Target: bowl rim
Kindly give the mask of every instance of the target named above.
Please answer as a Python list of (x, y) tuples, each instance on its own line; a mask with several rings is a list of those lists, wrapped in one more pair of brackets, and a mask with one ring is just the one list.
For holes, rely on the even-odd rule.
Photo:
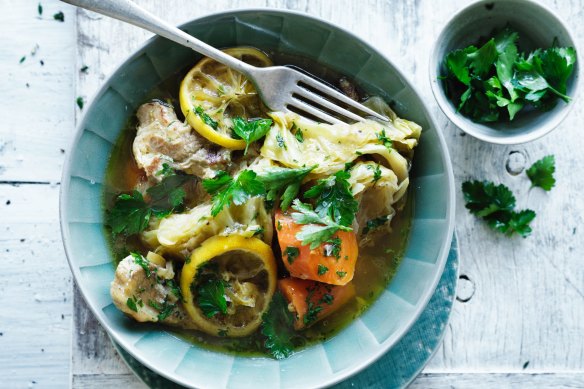
[[(327, 381), (316, 383), (312, 388), (324, 388), (342, 381), (364, 369), (376, 361), (401, 339), (419, 318), (434, 292), (443, 272), (454, 233), (455, 211), (455, 189), (453, 169), (447, 145), (433, 115), (418, 90), (396, 65), (382, 52), (352, 32), (325, 19), (299, 11), (269, 7), (250, 7), (224, 10), (197, 16), (180, 24), (177, 28), (183, 28), (194, 22), (203, 22), (208, 19), (252, 13), (269, 13), (279, 15), (293, 15), (302, 17), (340, 31), (365, 46), (389, 64), (402, 79), (405, 85), (410, 89), (421, 104), (421, 108), (431, 126), (435, 129), (442, 152), (441, 157), (445, 172), (446, 186), (446, 234), (436, 257), (437, 270), (433, 276), (430, 287), (425, 290), (414, 309), (414, 313), (405, 324), (379, 345), (379, 349), (357, 364), (333, 374)], [(188, 387), (194, 387), (192, 383), (175, 374), (174, 371), (166, 371), (144, 359), (141, 353), (136, 353), (118, 333), (108, 324), (108, 320), (101, 310), (89, 302), (87, 289), (84, 282), (77, 281), (83, 279), (72, 257), (73, 253), (70, 243), (70, 235), (67, 220), (67, 204), (74, 153), (70, 152), (63, 166), (60, 189), (59, 210), (61, 235), (67, 260), (77, 286), (88, 307), (104, 329), (116, 342), (141, 363), (157, 373), (172, 381)], [(122, 68), (138, 57), (145, 48), (156, 40), (165, 38), (155, 35), (148, 39), (116, 65), (89, 101), (90, 103), (78, 123), (69, 150), (73, 150), (78, 143), (85, 129), (86, 116), (92, 106), (107, 90), (112, 79)]]
[[(429, 70), (429, 80), (433, 96), (441, 110), (454, 125), (466, 133), (484, 142), (503, 145), (518, 145), (536, 140), (546, 135), (558, 127), (569, 114), (576, 102), (580, 89), (580, 79), (579, 75), (581, 60), (576, 40), (565, 22), (560, 18), (556, 12), (546, 5), (532, 0), (481, 0), (470, 3), (458, 10), (443, 26), (438, 37), (434, 42), (428, 62)], [(449, 102), (438, 79), (436, 62), (441, 63), (442, 59), (438, 58), (439, 50), (439, 45), (447, 31), (451, 29), (454, 21), (462, 14), (472, 8), (478, 8), (491, 3), (522, 3), (538, 8), (556, 22), (564, 31), (576, 50), (576, 65), (575, 71), (571, 76), (574, 83), (571, 101), (553, 115), (549, 122), (539, 125), (535, 130), (525, 133), (498, 137), (485, 134), (477, 130), (477, 127), (485, 126), (484, 124), (475, 122), (457, 113)], [(548, 114), (546, 111), (541, 114)]]

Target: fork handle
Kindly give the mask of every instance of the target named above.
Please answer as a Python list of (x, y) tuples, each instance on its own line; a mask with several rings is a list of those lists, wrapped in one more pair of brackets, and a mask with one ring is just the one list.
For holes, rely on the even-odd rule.
[(249, 77), (254, 67), (234, 58), (227, 54), (195, 38), (181, 30), (171, 25), (129, 0), (61, 0), (64, 2), (126, 22), (147, 30), (184, 46), (188, 47), (229, 67), (240, 72)]

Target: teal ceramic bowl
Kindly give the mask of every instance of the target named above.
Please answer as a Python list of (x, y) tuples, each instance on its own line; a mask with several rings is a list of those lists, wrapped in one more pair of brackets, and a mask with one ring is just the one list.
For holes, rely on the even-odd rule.
[(153, 38), (121, 65), (92, 100), (79, 127), (64, 169), (61, 188), (61, 225), (63, 239), (70, 266), (79, 287), (93, 313), (116, 342), (147, 367), (168, 378), (187, 387), (210, 388), (295, 388), (323, 387), (341, 381), (375, 361), (399, 340), (413, 324), (429, 301), (441, 276), (451, 243), (454, 219), (454, 187), (452, 170), (445, 142), (423, 101), (403, 75), (388, 59), (354, 35), (322, 20), (294, 12), (261, 9), (230, 11), (212, 15), (184, 24), (182, 29), (216, 47), (251, 46), (306, 57), (353, 79), (368, 92), (392, 101), (398, 114), (423, 126), (421, 141), (413, 163), (411, 189), (414, 193), (414, 219), (405, 256), (390, 284), (370, 308), (331, 339), (299, 351), (286, 360), (278, 361), (267, 358), (235, 356), (206, 350), (178, 338), (162, 327), (140, 324), (125, 317), (113, 304), (108, 290), (115, 274), (103, 226), (102, 198), (105, 169), (113, 146), (127, 120), (155, 86), (178, 70), (196, 62), (199, 57), (191, 51), (161, 38)]

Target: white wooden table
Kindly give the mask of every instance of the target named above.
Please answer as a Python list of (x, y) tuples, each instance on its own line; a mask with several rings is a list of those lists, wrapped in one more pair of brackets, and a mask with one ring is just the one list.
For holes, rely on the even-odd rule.
[[(416, 84), (441, 125), (451, 153), (457, 185), (469, 178), (488, 179), (504, 183), (519, 194), (518, 206), (537, 210), (532, 237), (509, 239), (492, 233), (465, 210), (461, 193), (457, 192), (457, 223), (462, 259), (458, 295), (443, 345), (413, 386), (417, 388), (468, 387), (584, 387), (584, 245), (583, 241), (584, 145), (584, 99), (578, 100), (569, 118), (553, 133), (538, 141), (523, 146), (492, 146), (464, 135), (445, 119), (431, 96), (426, 66), (432, 42), (450, 16), (468, 1), (334, 0), (221, 0), (209, 1), (169, 0), (165, 1), (141, 0), (140, 4), (175, 24), (227, 8), (272, 7), (298, 10), (322, 17), (354, 32), (388, 55)], [(80, 113), (74, 102), (79, 95), (87, 100), (121, 61), (150, 35), (130, 26), (79, 10), (53, 0), (42, 0), (43, 16), (38, 18), (37, 1), (0, 0), (0, 97), (0, 267), (0, 388), (40, 387), (143, 387), (116, 355), (104, 333), (76, 293), (65, 258), (58, 223), (58, 196), (61, 171)], [(531, 189), (524, 175), (509, 174), (506, 165), (525, 166), (551, 152), (556, 155), (558, 184), (549, 194)], [(584, 6), (583, 0), (545, 0), (568, 24), (582, 50)], [(65, 22), (54, 21), (53, 13), (64, 11)], [(79, 72), (83, 65), (89, 66), (87, 73)]]

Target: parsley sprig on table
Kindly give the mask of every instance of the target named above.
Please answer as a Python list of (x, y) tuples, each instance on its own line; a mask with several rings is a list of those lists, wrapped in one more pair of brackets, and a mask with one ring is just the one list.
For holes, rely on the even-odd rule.
[(152, 215), (159, 217), (164, 217), (182, 208), (186, 194), (183, 186), (193, 178), (189, 176), (176, 174), (167, 164), (163, 164), (163, 167), (159, 173), (165, 176), (160, 183), (147, 189), (148, 200), (147, 201), (139, 191), (135, 190), (130, 194), (120, 194), (117, 198), (113, 207), (108, 214), (108, 224), (111, 228), (114, 235), (123, 234), (127, 236), (141, 232), (146, 228)]
[(486, 221), (489, 226), (494, 229), (507, 235), (511, 235), (516, 232), (523, 237), (527, 237), (532, 231), (529, 223), (534, 219), (536, 215), (534, 211), (527, 209), (519, 212), (515, 211), (516, 199), (512, 192), (503, 184), (497, 185), (488, 181), (467, 181), (462, 184), (462, 189), (466, 203), (466, 207), (472, 213)]
[(528, 55), (519, 53), (517, 46), (518, 34), (507, 27), (480, 47), (470, 46), (447, 53), (445, 60), (446, 74), (442, 77), (446, 82), (447, 92), (461, 113), (477, 122), (491, 122), (503, 119), (513, 120), (518, 111), (529, 104), (538, 109), (545, 111), (554, 107), (559, 97), (567, 103), (571, 99), (566, 95), (568, 79), (572, 73), (576, 57), (575, 49), (570, 47), (553, 47), (546, 49), (537, 49)]
[(532, 183), (532, 187), (539, 187), (547, 191), (549, 191), (554, 187), (555, 183), (555, 179), (553, 175), (555, 171), (555, 159), (554, 155), (548, 155), (537, 161), (526, 171), (526, 173)]

